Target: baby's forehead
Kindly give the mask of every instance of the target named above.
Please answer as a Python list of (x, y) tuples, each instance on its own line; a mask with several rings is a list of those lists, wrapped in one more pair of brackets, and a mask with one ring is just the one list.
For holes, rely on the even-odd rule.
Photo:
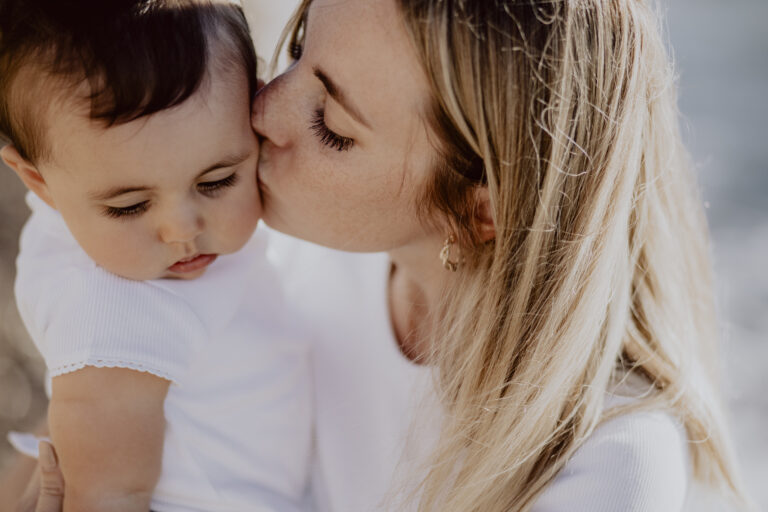
[(61, 98), (48, 112), (46, 123), (51, 156), (57, 167), (79, 173), (81, 169), (112, 174), (121, 172), (134, 173), (137, 167), (147, 167), (158, 172), (186, 169), (193, 173), (228, 156), (252, 151), (255, 146), (255, 138), (250, 126), (250, 96), (245, 77), (235, 80), (231, 77), (217, 75), (201, 84), (196, 92), (180, 104), (133, 119), (110, 124), (101, 119), (92, 119), (87, 106), (81, 100), (81, 94)]
[(115, 119), (93, 117), (92, 104), (92, 84), (85, 81), (75, 84), (60, 79), (48, 81), (49, 85), (39, 86), (48, 101), (39, 107), (38, 118), (42, 120), (48, 156), (52, 159), (74, 149), (89, 146), (97, 150), (111, 150), (121, 154), (120, 147), (128, 145), (145, 130), (154, 131), (156, 135), (172, 136), (173, 132), (184, 128), (184, 124), (196, 113), (207, 114), (195, 116), (194, 122), (202, 128), (216, 122), (215, 110), (221, 108), (221, 102), (213, 101), (211, 93), (212, 82), (222, 83), (217, 87), (225, 93), (244, 94), (244, 78), (237, 84), (234, 75), (240, 71), (231, 70), (211, 80), (208, 75), (202, 80), (197, 90), (181, 103), (146, 114)]

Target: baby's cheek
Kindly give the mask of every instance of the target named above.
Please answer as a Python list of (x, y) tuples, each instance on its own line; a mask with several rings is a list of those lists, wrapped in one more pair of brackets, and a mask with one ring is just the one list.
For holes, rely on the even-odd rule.
[(165, 262), (155, 253), (152, 245), (145, 240), (127, 237), (115, 237), (110, 239), (102, 239), (100, 244), (90, 244), (86, 251), (97, 264), (108, 271), (129, 279), (142, 280), (155, 278), (159, 268), (164, 266)]
[(220, 230), (220, 234), (226, 237), (226, 244), (230, 253), (238, 250), (250, 239), (255, 229), (260, 218), (261, 210), (258, 200), (258, 194), (256, 197), (249, 200), (245, 200), (240, 202), (237, 207), (228, 212), (225, 219), (222, 219)]

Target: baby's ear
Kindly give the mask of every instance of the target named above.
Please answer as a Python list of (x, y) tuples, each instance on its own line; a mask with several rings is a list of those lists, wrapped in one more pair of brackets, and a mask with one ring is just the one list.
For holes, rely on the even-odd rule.
[(23, 157), (13, 145), (7, 145), (0, 149), (0, 156), (7, 166), (14, 171), (25, 185), (46, 203), (53, 208), (56, 208), (45, 180), (35, 165)]

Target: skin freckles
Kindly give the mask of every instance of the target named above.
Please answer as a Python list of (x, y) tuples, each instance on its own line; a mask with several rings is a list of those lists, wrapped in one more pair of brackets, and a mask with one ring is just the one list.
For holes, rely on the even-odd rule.
[(96, 263), (111, 272), (130, 279), (142, 280), (160, 278), (193, 279), (203, 274), (206, 267), (188, 270), (170, 269), (178, 261), (202, 255), (204, 260), (237, 251), (248, 241), (260, 217), (261, 211), (256, 176), (258, 145), (250, 125), (248, 88), (244, 77), (219, 77), (212, 79), (183, 104), (131, 122), (107, 128), (86, 118), (80, 110), (66, 104), (56, 109), (49, 116), (49, 138), (55, 142), (52, 158), (38, 166), (50, 204), (59, 211), (80, 245)]
[[(401, 15), (393, 1), (343, 1), (317, 0), (310, 9), (304, 53), (285, 73), (266, 86), (257, 97), (254, 107), (254, 128), (263, 138), (259, 175), (264, 205), (264, 219), (271, 226), (294, 236), (339, 249), (365, 252), (391, 250), (420, 241), (431, 234), (417, 214), (416, 204), (428, 176), (434, 154), (421, 114), (428, 100), (428, 88), (425, 76), (407, 37)], [(342, 151), (324, 144), (314, 126), (318, 111), (322, 122), (334, 135), (353, 140), (352, 146)], [(332, 82), (343, 98), (343, 103), (336, 99), (320, 76)], [(359, 113), (365, 122), (355, 119)]]

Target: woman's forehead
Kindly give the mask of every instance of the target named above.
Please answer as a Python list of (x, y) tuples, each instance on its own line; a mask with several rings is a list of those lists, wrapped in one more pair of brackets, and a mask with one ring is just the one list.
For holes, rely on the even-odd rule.
[(402, 17), (395, 0), (316, 0), (312, 4), (308, 13), (304, 54), (313, 67), (319, 67), (357, 102), (364, 114), (373, 119), (401, 110), (420, 111), (428, 94), (427, 79), (409, 39)]
[[(394, 0), (315, 0), (311, 4), (308, 12), (306, 30), (307, 52), (324, 52), (323, 57), (345, 61), (349, 59), (378, 63), (387, 60), (392, 52), (400, 50), (405, 39), (404, 26)], [(326, 51), (334, 51), (336, 54), (325, 54)]]

